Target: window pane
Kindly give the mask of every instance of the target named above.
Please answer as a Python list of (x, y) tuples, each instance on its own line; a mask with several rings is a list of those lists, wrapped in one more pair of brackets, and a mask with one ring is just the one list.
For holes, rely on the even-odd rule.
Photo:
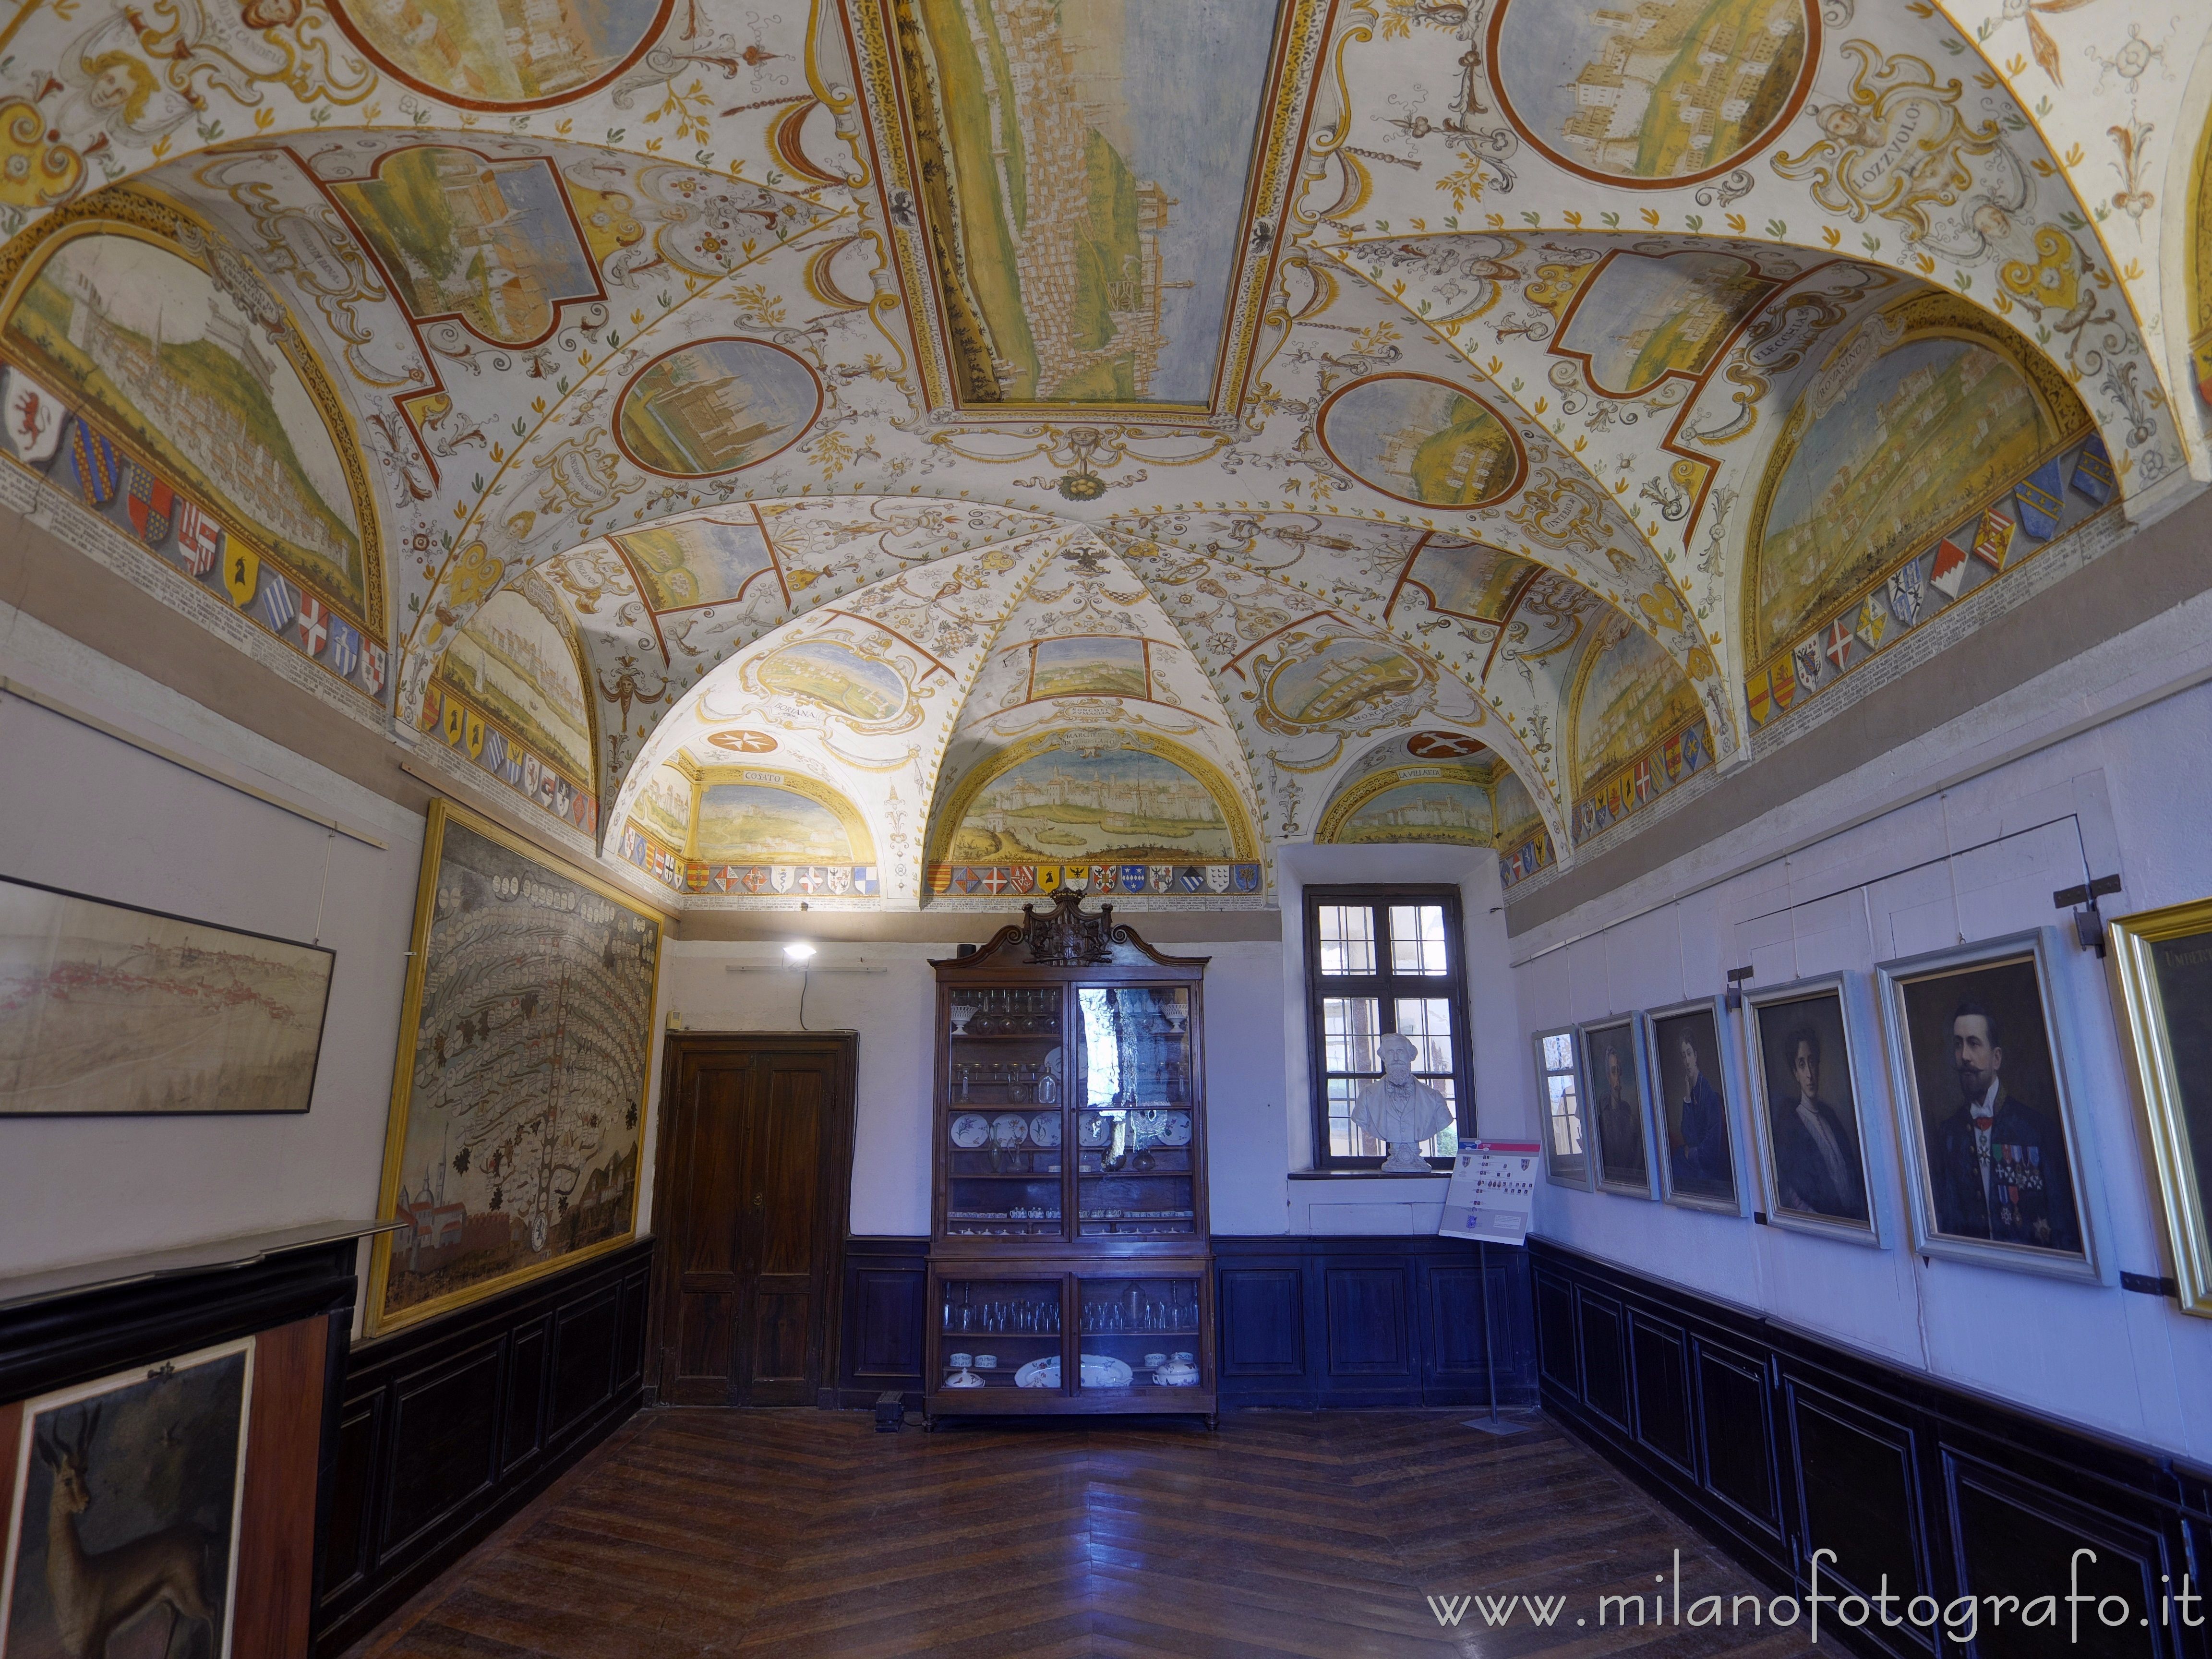
[(1413, 1040), (1417, 1046), (1412, 1068), (1417, 1074), (1450, 1073), (1453, 1068), (1449, 1004), (1443, 999), (1401, 999), (1395, 1000), (1395, 1030)]
[(1551, 1129), (1554, 1153), (1562, 1157), (1579, 1154), (1582, 1150), (1582, 1127), (1578, 1114), (1574, 1079), (1570, 1076), (1555, 1076), (1549, 1079)]
[(1373, 911), (1366, 906), (1326, 906), (1320, 908), (1318, 925), (1321, 954), (1321, 972), (1325, 975), (1372, 974), (1377, 969)]
[(1438, 905), (1392, 906), (1389, 912), (1392, 972), (1403, 974), (1443, 975), (1447, 970), (1442, 907)]
[(1343, 1072), (1379, 1073), (1382, 1068), (1375, 1047), (1379, 1027), (1378, 1000), (1370, 998), (1331, 998), (1323, 1000), (1324, 1069), (1331, 1073)]
[(1542, 1038), (1544, 1065), (1548, 1072), (1571, 1071), (1572, 1066), (1571, 1036), (1566, 1032)]
[(1360, 1090), (1369, 1079), (1331, 1078), (1328, 1080), (1328, 1100), (1331, 1153), (1339, 1157), (1381, 1157), (1386, 1149), (1352, 1121), (1350, 1114)]
[(1420, 1079), (1439, 1092), (1452, 1112), (1452, 1119), (1438, 1134), (1421, 1145), (1421, 1151), (1425, 1157), (1455, 1157), (1458, 1145), (1456, 1130), (1457, 1106), (1455, 1081), (1450, 1076), (1425, 1076)]

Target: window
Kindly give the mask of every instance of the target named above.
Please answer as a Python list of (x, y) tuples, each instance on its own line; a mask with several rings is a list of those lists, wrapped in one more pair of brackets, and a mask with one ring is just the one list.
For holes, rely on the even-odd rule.
[(1387, 1034), (1400, 1033), (1414, 1042), (1413, 1074), (1443, 1096), (1455, 1121), (1421, 1148), (1432, 1161), (1447, 1167), (1474, 1125), (1458, 892), (1452, 888), (1307, 888), (1305, 930), (1317, 1168), (1376, 1168), (1388, 1149), (1352, 1121), (1352, 1109), (1362, 1089), (1384, 1073), (1378, 1043)]

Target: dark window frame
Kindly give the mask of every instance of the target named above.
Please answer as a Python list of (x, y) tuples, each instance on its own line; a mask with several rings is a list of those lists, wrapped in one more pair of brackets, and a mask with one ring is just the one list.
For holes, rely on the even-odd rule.
[[(1380, 1033), (1395, 1030), (1396, 998), (1415, 996), (1446, 1000), (1452, 1021), (1453, 1096), (1459, 1144), (1463, 1146), (1477, 1138), (1461, 895), (1456, 886), (1433, 884), (1312, 885), (1303, 890), (1310, 1115), (1314, 1137), (1313, 1167), (1317, 1170), (1375, 1170), (1383, 1161), (1381, 1155), (1357, 1156), (1334, 1152), (1329, 1121), (1326, 1043), (1322, 1009), (1325, 998), (1371, 997), (1376, 1000)], [(1318, 916), (1322, 907), (1364, 906), (1376, 913), (1376, 972), (1370, 975), (1324, 975), (1322, 970)], [(1442, 975), (1390, 972), (1388, 911), (1393, 905), (1430, 905), (1442, 908), (1447, 971)], [(1427, 1160), (1433, 1170), (1449, 1170), (1453, 1158), (1431, 1156)]]

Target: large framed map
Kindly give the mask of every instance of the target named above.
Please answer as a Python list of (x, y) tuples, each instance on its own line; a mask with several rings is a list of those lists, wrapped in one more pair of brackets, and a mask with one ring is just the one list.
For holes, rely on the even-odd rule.
[(635, 1235), (641, 1133), (661, 942), (659, 918), (598, 880), (549, 861), (523, 841), (468, 811), (436, 800), (430, 807), (396, 1066), (380, 1215), (411, 1224), (375, 1241), (368, 1315), (372, 1333), (413, 1323), (619, 1246)]

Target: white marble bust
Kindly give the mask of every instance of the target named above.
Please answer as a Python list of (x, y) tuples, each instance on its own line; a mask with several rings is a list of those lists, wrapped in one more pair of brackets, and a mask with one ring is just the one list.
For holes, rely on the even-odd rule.
[(1417, 1046), (1409, 1037), (1394, 1032), (1382, 1037), (1378, 1046), (1386, 1075), (1363, 1088), (1352, 1110), (1352, 1119), (1361, 1129), (1388, 1144), (1388, 1155), (1381, 1168), (1385, 1172), (1429, 1173), (1431, 1168), (1419, 1151), (1420, 1144), (1437, 1135), (1453, 1121), (1450, 1109), (1439, 1091), (1413, 1077), (1411, 1069)]

